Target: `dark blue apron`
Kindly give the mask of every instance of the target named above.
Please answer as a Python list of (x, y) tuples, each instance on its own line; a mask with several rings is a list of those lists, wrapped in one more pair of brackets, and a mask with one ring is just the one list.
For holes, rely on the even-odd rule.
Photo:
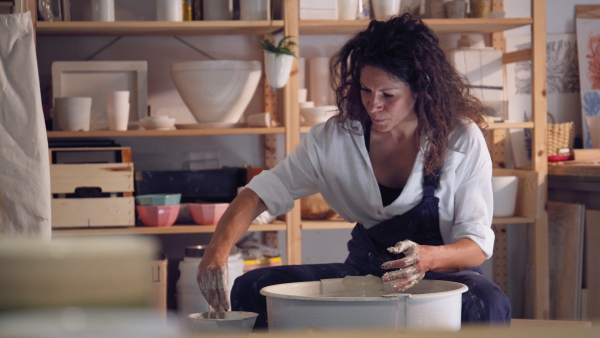
[(431, 176), (426, 176), (423, 185), (423, 196), (421, 201), (414, 207), (405, 213), (382, 222), (368, 229), (361, 224), (357, 224), (352, 231), (352, 238), (348, 243), (349, 255), (344, 263), (352, 266), (363, 274), (369, 274), (380, 277), (389, 270), (381, 270), (381, 265), (387, 261), (401, 259), (405, 255), (388, 253), (387, 248), (393, 246), (398, 242), (404, 240), (410, 240), (418, 244), (436, 246), (444, 244), (439, 228), (439, 199), (433, 195), (439, 183), (439, 174)]

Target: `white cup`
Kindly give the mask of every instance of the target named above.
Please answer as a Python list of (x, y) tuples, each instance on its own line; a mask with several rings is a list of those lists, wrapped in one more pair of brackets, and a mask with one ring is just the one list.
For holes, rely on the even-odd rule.
[(157, 18), (158, 21), (183, 21), (183, 6), (181, 0), (156, 0)]
[(358, 0), (338, 0), (338, 20), (356, 20), (358, 13)]
[(232, 0), (203, 0), (202, 4), (203, 12), (203, 20), (232, 20)]
[(383, 21), (388, 20), (391, 16), (398, 15), (400, 11), (401, 0), (371, 0), (371, 4), (374, 17), (377, 20)]
[(270, 0), (239, 0), (240, 8), (240, 20), (269, 20), (270, 14)]
[(92, 17), (93, 21), (105, 21), (110, 22), (115, 21), (115, 9), (114, 0), (91, 0), (92, 10)]
[(63, 97), (55, 99), (55, 103), (53, 111), (55, 119), (55, 125), (53, 129), (67, 131), (89, 131), (90, 125), (91, 105), (92, 101), (92, 97)]
[(110, 130), (127, 130), (129, 119), (129, 114), (130, 106), (129, 101), (130, 91), (111, 91), (106, 93), (106, 109), (108, 122)]
[(493, 214), (494, 217), (509, 217), (514, 215), (515, 211), (516, 201), (518, 189), (518, 177), (514, 176), (497, 176), (492, 178), (492, 184), (494, 203), (493, 202), (494, 207)]

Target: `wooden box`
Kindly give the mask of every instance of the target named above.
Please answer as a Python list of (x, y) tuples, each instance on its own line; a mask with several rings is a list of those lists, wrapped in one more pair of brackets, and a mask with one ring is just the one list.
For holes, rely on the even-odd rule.
[(135, 205), (133, 196), (134, 186), (133, 176), (134, 172), (130, 148), (54, 148), (49, 150), (51, 163), (50, 167), (52, 222), (52, 228), (110, 227), (135, 226)]

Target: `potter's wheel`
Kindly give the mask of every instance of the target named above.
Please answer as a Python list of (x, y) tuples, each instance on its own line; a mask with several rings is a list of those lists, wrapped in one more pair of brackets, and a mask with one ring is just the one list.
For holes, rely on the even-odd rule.
[(410, 330), (459, 330), (461, 326), (461, 315), (462, 293), (468, 290), (465, 285), (453, 282), (432, 280), (421, 280), (418, 284), (402, 293), (382, 296), (352, 297), (342, 296), (342, 278), (308, 282), (292, 283), (275, 285), (263, 288), (260, 293), (267, 297), (267, 310), (270, 330), (298, 330), (306, 328), (333, 329), (368, 328)]

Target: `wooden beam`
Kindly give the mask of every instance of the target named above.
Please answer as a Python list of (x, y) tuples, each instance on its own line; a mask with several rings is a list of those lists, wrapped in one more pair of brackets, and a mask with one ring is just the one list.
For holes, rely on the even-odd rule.
[[(288, 83), (284, 88), (284, 106), (286, 119), (284, 123), (286, 131), (285, 138), (285, 153), (287, 157), (298, 145), (300, 140), (300, 127), (298, 97), (299, 82), (298, 63), (297, 58), (294, 62)], [(286, 234), (287, 252), (287, 264), (301, 264), (301, 229), (300, 225), (301, 215), (300, 201), (297, 200), (292, 210), (286, 214), (286, 220), (287, 230)], [(293, 41), (298, 42), (299, 32), (299, 16), (298, 11), (299, 5), (298, 0), (284, 0), (283, 7), (285, 17), (284, 36), (291, 36)], [(296, 55), (299, 55), (299, 51), (296, 46)]]
[(518, 62), (526, 61), (530, 61), (532, 58), (532, 50), (530, 49), (523, 49), (525, 50), (520, 50), (512, 52), (504, 53), (503, 56), (502, 60), (503, 64), (508, 64)]
[(550, 314), (549, 303), (549, 297), (548, 218), (545, 206), (547, 201), (547, 176), (548, 166), (547, 162), (546, 127), (547, 110), (546, 69), (546, 0), (532, 0), (532, 60), (532, 115), (536, 126), (532, 131), (533, 144), (532, 149), (532, 169), (539, 173), (538, 184), (542, 194), (541, 200), (538, 206), (540, 210), (540, 216), (534, 224), (531, 241), (530, 254), (532, 265), (534, 319), (549, 319)]

